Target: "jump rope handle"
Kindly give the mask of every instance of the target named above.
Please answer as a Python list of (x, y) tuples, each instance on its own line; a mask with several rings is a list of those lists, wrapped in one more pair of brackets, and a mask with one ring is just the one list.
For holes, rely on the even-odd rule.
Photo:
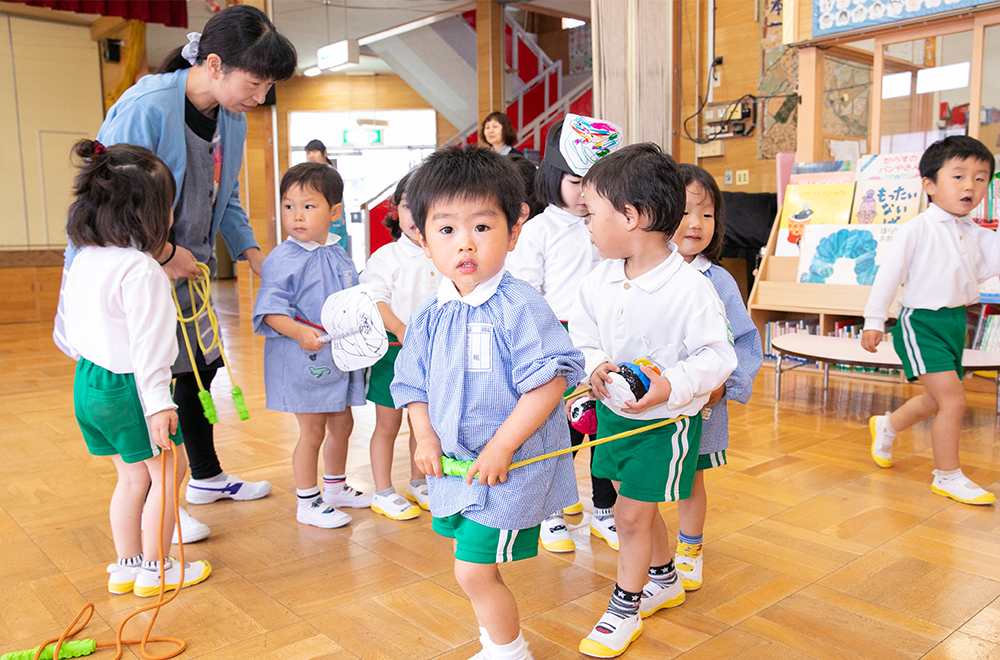
[[(74, 658), (92, 654), (96, 649), (96, 642), (92, 639), (86, 639), (82, 640), (74, 640), (64, 641), (60, 648), (59, 658)], [(29, 650), (7, 653), (0, 656), (0, 660), (33, 660), (37, 651), (37, 647)], [(55, 644), (50, 644), (42, 650), (40, 657), (39, 655), (40, 660), (53, 660), (53, 652)]]
[(249, 410), (246, 404), (240, 387), (234, 385), (232, 392), (232, 394), (234, 405), (238, 413), (240, 419), (244, 421), (249, 419), (250, 415)]
[(210, 393), (208, 390), (199, 390), (198, 395), (200, 401), (206, 418), (210, 424), (215, 424), (218, 422), (218, 418), (216, 409)]
[(442, 456), (442, 469), (445, 475), (461, 477), (466, 479), (469, 469), (473, 465), (473, 461), (460, 461), (446, 456)]

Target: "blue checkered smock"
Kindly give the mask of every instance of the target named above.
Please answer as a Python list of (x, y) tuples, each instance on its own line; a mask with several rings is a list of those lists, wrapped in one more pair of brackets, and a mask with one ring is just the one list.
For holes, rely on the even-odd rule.
[[(473, 460), (509, 416), (521, 395), (562, 375), (572, 387), (584, 377), (584, 359), (541, 295), (526, 283), (503, 272), (462, 299), (441, 292), (454, 285), (446, 279), (438, 293), (413, 313), (396, 363), (391, 392), (398, 409), (414, 401), (427, 402), (431, 423), (447, 456), (460, 460)], [(460, 513), (471, 520), (495, 529), (525, 529), (540, 524), (548, 515), (578, 501), (572, 453), (512, 470), (506, 482), (490, 488), (475, 482), (467, 486), (459, 477), (428, 478), (431, 513), (438, 518)], [(513, 462), (570, 446), (569, 430), (561, 401), (538, 429), (515, 451)]]

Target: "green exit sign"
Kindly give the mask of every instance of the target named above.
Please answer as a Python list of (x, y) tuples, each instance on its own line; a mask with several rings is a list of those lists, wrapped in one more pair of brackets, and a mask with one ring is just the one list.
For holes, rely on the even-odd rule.
[(343, 131), (343, 142), (346, 144), (362, 144), (366, 145), (382, 143), (382, 131), (377, 129), (359, 128)]

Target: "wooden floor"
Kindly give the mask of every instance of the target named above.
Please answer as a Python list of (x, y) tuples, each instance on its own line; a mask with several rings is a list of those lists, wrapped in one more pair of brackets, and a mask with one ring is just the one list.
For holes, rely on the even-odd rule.
[[(728, 466), (707, 472), (709, 508), (705, 539), (705, 586), (679, 608), (652, 616), (625, 658), (851, 659), (858, 658), (1000, 659), (1000, 514), (996, 508), (959, 505), (930, 493), (929, 424), (899, 437), (894, 468), (880, 471), (869, 458), (867, 417), (898, 405), (917, 388), (836, 378), (825, 395), (816, 375), (787, 373), (781, 402), (773, 401), (773, 371), (762, 371), (750, 406), (730, 406), (732, 441)], [(221, 416), (215, 434), (224, 469), (248, 479), (270, 479), (275, 491), (261, 501), (190, 506), (188, 511), (212, 527), (210, 539), (187, 547), (188, 559), (209, 559), (215, 570), (209, 581), (184, 591), (159, 617), (156, 632), (186, 639), (184, 658), (466, 659), (479, 649), (473, 611), (453, 578), (449, 542), (433, 534), (428, 513), (411, 522), (393, 522), (363, 509), (346, 528), (322, 530), (297, 524), (290, 458), (297, 432), (293, 416), (265, 411), (261, 363), (264, 341), (252, 335), (247, 315), (222, 313), (228, 355), (251, 410), (252, 420), (240, 423), (227, 398), (225, 374), (215, 380), (214, 396)], [(48, 324), (0, 324), (0, 653), (28, 648), (59, 633), (85, 601), (94, 601), (98, 612), (83, 636), (109, 641), (122, 617), (148, 600), (107, 594), (105, 566), (115, 558), (106, 509), (116, 480), (112, 461), (88, 455), (72, 413), (73, 364), (52, 345)], [(577, 658), (577, 645), (605, 608), (614, 581), (616, 553), (589, 535), (589, 513), (569, 518), (577, 553), (539, 556), (501, 569), (519, 602), (526, 637), (537, 659)], [(1000, 450), (992, 396), (972, 394), (963, 426), (963, 463), (970, 478), (1000, 493)], [(348, 479), (365, 490), (372, 486), (367, 450), (374, 414), (357, 408)], [(405, 436), (398, 441), (393, 479), (400, 489), (408, 476)], [(581, 496), (588, 511), (592, 508), (584, 457), (576, 460)], [(676, 507), (663, 504), (663, 516), (676, 534)]]

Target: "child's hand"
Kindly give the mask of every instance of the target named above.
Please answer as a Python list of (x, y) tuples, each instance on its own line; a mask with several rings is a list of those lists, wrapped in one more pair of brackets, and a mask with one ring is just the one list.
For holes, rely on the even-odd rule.
[(720, 401), (726, 392), (726, 387), (724, 383), (712, 392), (709, 399), (705, 405), (712, 405)]
[(174, 409), (166, 409), (150, 415), (150, 429), (151, 437), (158, 446), (165, 450), (169, 450), (173, 448), (173, 444), (169, 436), (177, 431), (178, 423), (178, 417)]
[(442, 454), (439, 438), (434, 434), (433, 437), (417, 440), (413, 455), (413, 461), (422, 474), (440, 478), (444, 476), (441, 460)]
[(639, 367), (645, 375), (650, 379), (650, 385), (646, 393), (640, 400), (633, 402), (626, 402), (622, 412), (637, 414), (647, 409), (666, 402), (669, 398), (672, 391), (672, 388), (668, 380), (663, 377), (655, 370), (649, 366), (643, 365)]
[(466, 483), (471, 485), (475, 478), (481, 484), (495, 487), (499, 483), (505, 483), (513, 454), (513, 450), (508, 448), (495, 437), (488, 443), (470, 467), (467, 474)]
[(616, 373), (620, 371), (619, 367), (610, 362), (605, 362), (596, 367), (590, 377), (590, 383), (593, 392), (599, 399), (603, 401), (607, 399), (609, 395), (606, 383), (612, 382), (612, 378), (607, 373), (612, 372)]
[(585, 393), (566, 401), (564, 406), (566, 415), (568, 420), (572, 420), (571, 411), (574, 404), (581, 399), (592, 398), (592, 394), (593, 390), (589, 392)]
[(319, 339), (324, 333), (313, 327), (300, 324), (300, 330), (296, 338), (303, 350), (312, 353), (320, 350), (323, 346)]
[(876, 353), (877, 349), (883, 338), (883, 332), (875, 330), (864, 330), (862, 336), (861, 343), (863, 348), (867, 351), (872, 353)]

